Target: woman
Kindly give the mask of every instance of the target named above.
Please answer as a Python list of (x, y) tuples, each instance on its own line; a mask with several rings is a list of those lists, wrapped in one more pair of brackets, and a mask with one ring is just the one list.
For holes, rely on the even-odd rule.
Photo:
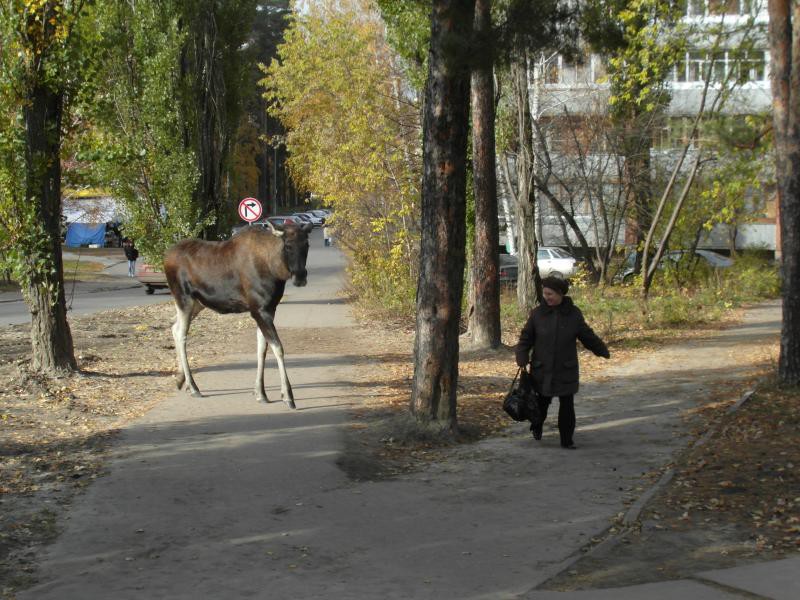
[(125, 255), (128, 261), (128, 277), (135, 277), (135, 265), (138, 258), (139, 253), (134, 244), (132, 240), (126, 239), (123, 245)]
[(537, 306), (532, 312), (521, 333), (515, 352), (517, 365), (525, 368), (530, 361), (532, 365), (531, 377), (539, 410), (539, 417), (531, 421), (531, 430), (535, 439), (541, 440), (544, 420), (553, 397), (559, 397), (558, 426), (562, 448), (575, 449), (573, 438), (576, 421), (574, 406), (574, 395), (579, 389), (579, 372), (576, 339), (595, 354), (606, 358), (610, 357), (608, 348), (586, 323), (581, 312), (567, 294), (569, 284), (560, 278), (547, 277), (542, 280), (544, 304)]

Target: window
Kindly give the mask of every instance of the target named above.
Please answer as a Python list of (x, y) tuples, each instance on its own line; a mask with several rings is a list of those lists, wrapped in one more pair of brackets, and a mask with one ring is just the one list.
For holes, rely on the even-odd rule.
[(716, 82), (721, 82), (725, 81), (726, 75), (726, 68), (727, 64), (726, 57), (726, 52), (722, 51), (717, 51), (708, 55), (707, 56), (711, 70), (711, 81)]
[(766, 52), (758, 50), (750, 50), (742, 53), (738, 58), (737, 64), (738, 78), (740, 82), (757, 81), (764, 81), (766, 78)]
[(754, 14), (758, 9), (760, 5), (758, 0), (684, 0), (685, 6), (684, 14), (690, 17), (702, 17), (707, 15), (716, 16), (726, 16), (749, 15)]
[(687, 77), (685, 81), (694, 82), (705, 81), (705, 76), (706, 74), (705, 53), (701, 51), (693, 51), (688, 53), (686, 61), (687, 65)]
[(767, 53), (762, 50), (750, 50), (748, 51), (717, 51), (712, 54), (704, 51), (691, 51), (685, 54), (675, 67), (674, 81), (679, 82), (704, 82), (710, 71), (711, 82), (723, 82), (729, 79), (734, 79), (740, 83), (751, 81), (766, 81)]
[(561, 67), (560, 69), (561, 60), (561, 56), (554, 56), (551, 60), (547, 61), (544, 67), (544, 80), (545, 84), (558, 84), (561, 80)]
[(705, 13), (705, 0), (688, 0), (687, 13), (688, 16), (703, 16)]
[(598, 83), (605, 82), (607, 74), (605, 61), (600, 56), (596, 55), (592, 55), (591, 59), (592, 65), (592, 83)]
[(736, 15), (740, 14), (739, 0), (708, 0), (708, 14), (713, 15)]

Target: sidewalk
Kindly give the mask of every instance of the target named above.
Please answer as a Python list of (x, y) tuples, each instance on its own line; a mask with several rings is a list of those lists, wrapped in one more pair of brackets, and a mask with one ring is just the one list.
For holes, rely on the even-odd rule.
[[(541, 442), (535, 442), (522, 424), (508, 436), (454, 448), (447, 459), (414, 473), (379, 481), (348, 480), (336, 463), (357, 450), (343, 445), (347, 408), (359, 405), (371, 388), (358, 367), (360, 334), (341, 303), (335, 302), (336, 264), (310, 265), (309, 287), (293, 290), (278, 310), (278, 328), (338, 328), (341, 349), (329, 354), (310, 346), (303, 354), (287, 354), (287, 368), (296, 393), (298, 411), (290, 411), (280, 402), (274, 360), (267, 360), (268, 406), (252, 401), (253, 354), (229, 354), (224, 362), (195, 370), (196, 378), (206, 397), (197, 399), (180, 392), (126, 429), (108, 465), (109, 474), (97, 480), (72, 508), (62, 536), (44, 553), (40, 585), (19, 595), (20, 600), (203, 598), (470, 599), (523, 598), (537, 600), (799, 598), (798, 558), (698, 573), (685, 579), (612, 589), (571, 592), (544, 591), (536, 589), (574, 562), (592, 538), (603, 533), (643, 474), (664, 465), (688, 440), (680, 415), (720, 381), (735, 381), (733, 355), (778, 330), (779, 306), (761, 306), (749, 311), (743, 324), (705, 340), (687, 341), (610, 370), (606, 379), (585, 385), (578, 399), (577, 452), (560, 450), (557, 433), (550, 423)], [(255, 337), (250, 330), (230, 335)]]

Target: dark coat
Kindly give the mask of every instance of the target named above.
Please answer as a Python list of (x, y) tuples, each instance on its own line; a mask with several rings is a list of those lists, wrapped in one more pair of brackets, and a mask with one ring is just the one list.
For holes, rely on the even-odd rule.
[(134, 261), (138, 259), (139, 251), (132, 245), (127, 245), (124, 247), (124, 251), (126, 258), (130, 261)]
[[(583, 345), (595, 354), (606, 358), (610, 356), (608, 348), (585, 321), (581, 311), (574, 304), (569, 296), (564, 296), (561, 304), (554, 307), (543, 304), (534, 309), (522, 331), (515, 351), (517, 364), (522, 366), (532, 362), (532, 379), (535, 390), (544, 397), (574, 395), (579, 390), (579, 370), (576, 340), (580, 340)], [(531, 360), (530, 351), (533, 347), (533, 355)]]

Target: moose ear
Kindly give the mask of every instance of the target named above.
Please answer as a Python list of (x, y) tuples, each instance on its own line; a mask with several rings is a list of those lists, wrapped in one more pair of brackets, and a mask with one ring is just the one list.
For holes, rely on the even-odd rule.
[(278, 237), (283, 237), (285, 232), (277, 230), (272, 223), (273, 222), (267, 221), (267, 224), (273, 234)]

